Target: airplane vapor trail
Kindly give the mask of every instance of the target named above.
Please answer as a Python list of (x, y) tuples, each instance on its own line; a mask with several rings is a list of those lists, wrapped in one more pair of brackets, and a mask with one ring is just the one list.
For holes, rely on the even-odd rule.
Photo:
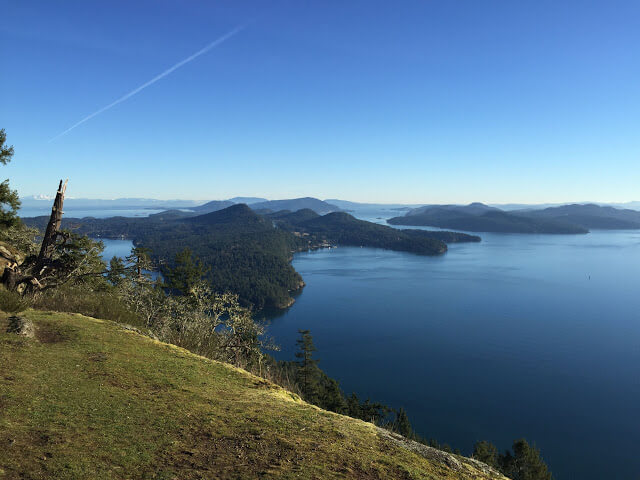
[(216, 47), (246, 28), (246, 25), (241, 25), (215, 40), (200, 50), (179, 62), (142, 85), (133, 90), (120, 98), (80, 120), (66, 130), (59, 134), (49, 140), (51, 142), (65, 135), (77, 127), (98, 115), (130, 98), (151, 85), (170, 74), (177, 69), (188, 63), (212, 49)]

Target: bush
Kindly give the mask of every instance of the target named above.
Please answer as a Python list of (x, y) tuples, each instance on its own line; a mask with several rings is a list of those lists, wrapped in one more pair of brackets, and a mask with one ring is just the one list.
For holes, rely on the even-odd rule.
[(0, 309), (6, 313), (11, 314), (17, 314), (23, 311), (29, 307), (29, 301), (21, 296), (20, 294), (3, 289), (0, 289)]
[(141, 327), (145, 326), (143, 321), (133, 312), (129, 309), (119, 297), (110, 291), (90, 291), (76, 287), (63, 287), (39, 293), (34, 299), (33, 304), (34, 308), (60, 312), (77, 313), (92, 317), (109, 320)]

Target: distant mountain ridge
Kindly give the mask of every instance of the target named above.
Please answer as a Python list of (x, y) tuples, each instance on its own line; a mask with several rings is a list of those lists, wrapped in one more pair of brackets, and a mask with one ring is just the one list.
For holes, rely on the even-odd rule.
[(214, 200), (190, 209), (200, 214), (206, 213), (213, 212), (224, 209), (231, 206), (235, 204), (235, 202), (228, 200)]
[(191, 216), (183, 219), (182, 221), (187, 223), (205, 225), (228, 226), (235, 225), (242, 226), (245, 230), (257, 226), (263, 229), (268, 227), (268, 223), (265, 218), (255, 213), (250, 207), (245, 204), (235, 204), (223, 209), (196, 216)]
[(475, 232), (520, 233), (549, 233), (568, 234), (587, 233), (589, 229), (555, 218), (536, 218), (508, 213), (495, 207), (491, 207), (477, 202), (467, 205), (443, 205), (427, 206), (410, 210), (403, 216), (391, 218), (387, 222), (394, 225), (423, 226), (429, 226)]
[(264, 202), (268, 201), (268, 199), (259, 197), (234, 197), (230, 199), (227, 200), (236, 203), (243, 203), (249, 205), (256, 203)]
[[(311, 197), (277, 200), (266, 200), (258, 198), (246, 197), (235, 197), (234, 199), (218, 201), (211, 201), (197, 207), (190, 209), (199, 214), (212, 212), (224, 209), (237, 204), (245, 204), (251, 209), (260, 213), (269, 213), (283, 211), (296, 211), (304, 209), (311, 210), (321, 215), (335, 211), (340, 211), (340, 208), (318, 199)], [(234, 202), (234, 200), (248, 200), (252, 203), (240, 202)]]
[(338, 207), (313, 197), (304, 197), (301, 198), (277, 200), (273, 200), (251, 204), (250, 207), (254, 210), (261, 211), (265, 213), (287, 210), (293, 212), (304, 209), (312, 210), (321, 215), (342, 210)]
[(529, 217), (532, 218), (549, 219), (571, 223), (589, 229), (603, 229), (607, 230), (618, 229), (640, 229), (640, 211), (629, 209), (623, 209), (593, 204), (573, 204), (555, 207), (551, 207), (540, 210), (520, 210), (512, 211), (511, 213)]
[(489, 206), (479, 202), (476, 202), (466, 205), (444, 204), (446, 205), (428, 205), (412, 209), (407, 212), (405, 216), (417, 215), (428, 212), (434, 212), (436, 209), (457, 214), (462, 216), (467, 215), (480, 215), (489, 212), (502, 211), (498, 208)]

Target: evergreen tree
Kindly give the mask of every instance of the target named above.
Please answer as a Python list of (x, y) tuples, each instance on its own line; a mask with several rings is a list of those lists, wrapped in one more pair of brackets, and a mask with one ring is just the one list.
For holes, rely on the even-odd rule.
[(368, 422), (371, 422), (375, 424), (380, 424), (388, 416), (392, 409), (386, 405), (376, 402), (371, 402), (368, 398), (363, 402), (359, 405), (360, 414), (359, 418)]
[(201, 260), (194, 255), (190, 248), (186, 248), (176, 255), (174, 262), (174, 266), (166, 272), (167, 286), (172, 289), (178, 291), (184, 295), (189, 295), (195, 286), (199, 284), (202, 280), (207, 271)]
[(347, 410), (347, 403), (345, 400), (344, 395), (339, 386), (339, 383), (334, 379), (326, 377), (326, 379), (321, 398), (322, 407), (328, 410), (338, 413), (345, 413)]
[(346, 400), (347, 404), (347, 415), (356, 418), (362, 418), (362, 413), (361, 411), (359, 398), (354, 391)]
[[(8, 178), (0, 184), (0, 227), (7, 228), (18, 225), (20, 221), (17, 213), (20, 206), (20, 202), (18, 194), (16, 190), (11, 190)], [(3, 166), (10, 162), (13, 156), (14, 152), (13, 146), (5, 146), (6, 134), (4, 129), (0, 129), (0, 162)]]
[(530, 446), (525, 439), (518, 439), (513, 444), (513, 453), (507, 451), (504, 455), (500, 455), (499, 462), (499, 470), (513, 480), (552, 480), (552, 474), (549, 472), (548, 467), (541, 457), (540, 452), (534, 445)]
[(317, 404), (319, 397), (319, 369), (317, 365), (317, 360), (313, 358), (313, 352), (317, 350), (314, 345), (312, 337), (309, 330), (299, 330), (300, 338), (296, 342), (299, 350), (295, 355), (298, 360), (298, 368), (297, 375), (303, 396), (308, 402)]
[(106, 276), (108, 281), (113, 285), (117, 287), (117, 286), (121, 285), (124, 280), (125, 268), (124, 263), (120, 257), (115, 256), (110, 259), (109, 265), (109, 269)]
[(499, 467), (498, 462), (498, 450), (496, 446), (486, 441), (479, 441), (474, 445), (473, 458), (485, 463), (490, 466), (497, 468)]
[(393, 425), (393, 430), (407, 438), (413, 438), (414, 434), (407, 414), (404, 408), (400, 408), (400, 409), (396, 411), (396, 418)]
[(138, 278), (142, 277), (144, 271), (149, 271), (152, 267), (151, 258), (150, 260), (151, 249), (144, 247), (134, 247), (131, 251), (130, 255), (125, 258), (130, 267)]

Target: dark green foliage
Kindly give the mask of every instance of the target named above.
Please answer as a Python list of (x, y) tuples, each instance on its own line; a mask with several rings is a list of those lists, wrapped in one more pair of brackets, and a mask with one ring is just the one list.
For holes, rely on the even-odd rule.
[(29, 307), (29, 301), (16, 292), (8, 291), (4, 289), (0, 289), (0, 310), (6, 313), (12, 314), (16, 314), (21, 312)]
[(104, 275), (107, 273), (106, 265), (101, 256), (104, 249), (102, 242), (96, 242), (85, 236), (67, 231), (62, 231), (57, 234), (50, 256), (41, 263), (35, 254), (29, 255), (20, 266), (18, 271), (5, 270), (3, 281), (6, 288), (31, 294), (65, 285), (80, 285), (87, 289), (87, 293), (105, 288), (109, 285)]
[(372, 402), (368, 399), (363, 402), (360, 401), (356, 393), (352, 393), (349, 397), (346, 398), (347, 409), (346, 414), (353, 417), (379, 424), (386, 419), (388, 415), (392, 410), (391, 408), (383, 404), (375, 402)]
[(481, 241), (481, 237), (464, 233), (447, 231), (433, 231), (413, 229), (403, 229), (402, 232), (411, 236), (431, 238), (447, 243), (458, 243), (479, 242)]
[[(167, 273), (175, 256), (188, 246), (208, 269), (205, 278), (215, 292), (232, 292), (238, 294), (243, 305), (261, 309), (265, 307), (285, 308), (292, 302), (290, 293), (302, 287), (302, 279), (289, 263), (293, 253), (307, 244), (289, 232), (273, 227), (272, 222), (257, 215), (245, 205), (235, 205), (224, 210), (195, 217), (153, 215), (147, 218), (133, 218), (115, 217), (107, 219), (64, 219), (62, 225), (80, 233), (109, 238), (127, 237), (135, 240), (136, 245), (146, 247), (153, 251), (153, 257), (163, 274)], [(28, 225), (44, 228), (46, 221), (45, 216), (25, 220)]]
[(194, 257), (193, 252), (187, 247), (177, 254), (174, 259), (173, 266), (167, 269), (165, 275), (167, 282), (167, 287), (173, 290), (180, 292), (184, 295), (190, 294), (194, 287), (201, 282), (203, 277), (206, 273), (206, 269), (201, 260)]
[[(19, 222), (17, 212), (20, 206), (20, 201), (17, 191), (10, 188), (8, 178), (0, 184), (0, 227), (5, 228), (16, 226)], [(13, 156), (14, 152), (13, 146), (5, 145), (6, 139), (6, 133), (4, 129), (0, 129), (0, 163), (4, 165), (10, 162)]]
[(129, 266), (138, 277), (142, 276), (144, 271), (148, 271), (152, 269), (151, 254), (151, 249), (139, 246), (132, 248), (130, 255), (125, 258)]
[(498, 469), (505, 475), (513, 480), (552, 480), (553, 477), (546, 464), (540, 455), (540, 451), (533, 445), (529, 445), (525, 439), (519, 439), (514, 442), (512, 447), (513, 451), (507, 451), (503, 454), (498, 453), (497, 448), (491, 443), (484, 441), (478, 442), (474, 447), (473, 457), (478, 460), (483, 462)]
[(280, 227), (288, 231), (295, 231), (297, 225), (299, 225), (303, 222), (319, 217), (320, 215), (314, 211), (309, 209), (303, 209), (293, 212), (286, 210), (265, 214), (266, 217), (270, 218)]
[(343, 393), (340, 388), (337, 380), (327, 377), (327, 379), (322, 390), (320, 402), (323, 408), (334, 412), (343, 414), (346, 413), (347, 407), (347, 403)]
[(299, 211), (274, 221), (284, 228), (306, 233), (318, 242), (324, 240), (330, 243), (348, 246), (363, 246), (401, 251), (425, 255), (435, 255), (444, 253), (447, 249), (446, 244), (439, 240), (422, 235), (406, 234), (401, 230), (360, 220), (344, 212), (336, 212), (321, 216), (312, 217), (300, 216)]
[(473, 454), (472, 456), (476, 459), (493, 467), (499, 467), (498, 462), (498, 450), (494, 445), (489, 442), (485, 441), (478, 441), (474, 446)]
[(540, 455), (540, 451), (533, 445), (529, 445), (525, 439), (519, 439), (514, 442), (512, 448), (514, 453), (507, 451), (505, 454), (500, 456), (500, 470), (512, 480), (552, 480), (552, 475), (547, 466)]
[(370, 399), (366, 399), (363, 403), (360, 404), (359, 409), (361, 419), (377, 424), (382, 424), (388, 417), (392, 410), (390, 407), (381, 403), (375, 402), (370, 401)]
[(407, 414), (404, 408), (400, 408), (396, 413), (396, 418), (393, 424), (393, 430), (402, 435), (408, 438), (413, 438), (413, 431)]
[(360, 407), (360, 401), (356, 393), (352, 392), (350, 396), (346, 398), (347, 408), (347, 415), (351, 416), (355, 418), (361, 418)]
[(49, 287), (59, 286), (65, 284), (85, 285), (90, 288), (103, 288), (106, 282), (103, 276), (107, 271), (106, 265), (101, 256), (104, 249), (102, 242), (92, 240), (86, 236), (77, 234), (73, 232), (65, 231), (62, 236), (63, 240), (57, 243), (51, 263), (48, 268), (48, 273), (39, 279)]
[(109, 269), (106, 275), (107, 280), (113, 285), (117, 287), (124, 281), (125, 264), (121, 258), (113, 256), (109, 263)]
[(0, 162), (4, 165), (10, 162), (14, 154), (14, 150), (13, 146), (5, 145), (6, 139), (6, 133), (4, 129), (0, 129)]
[(300, 337), (296, 342), (298, 349), (294, 356), (298, 359), (297, 379), (300, 386), (303, 397), (311, 403), (317, 404), (319, 400), (319, 383), (320, 371), (317, 365), (317, 360), (313, 358), (313, 354), (316, 350), (309, 330), (299, 330)]

